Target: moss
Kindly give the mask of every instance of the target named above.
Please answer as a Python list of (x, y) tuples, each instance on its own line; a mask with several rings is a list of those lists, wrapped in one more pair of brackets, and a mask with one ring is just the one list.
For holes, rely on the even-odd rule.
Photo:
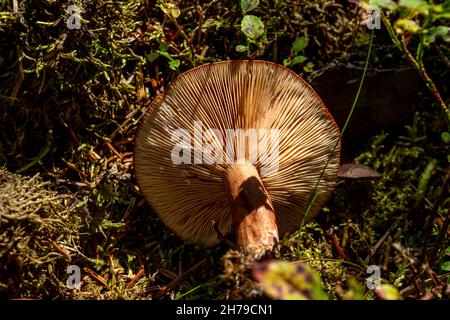
[(44, 182), (38, 175), (28, 177), (11, 173), (0, 167), (0, 259), (1, 263), (0, 296), (4, 297), (28, 297), (32, 298), (54, 296), (65, 297), (70, 296), (70, 291), (66, 290), (64, 274), (67, 266), (77, 254), (81, 247), (79, 233), (82, 228), (82, 213), (77, 206), (77, 201), (73, 194), (52, 190), (48, 182)]

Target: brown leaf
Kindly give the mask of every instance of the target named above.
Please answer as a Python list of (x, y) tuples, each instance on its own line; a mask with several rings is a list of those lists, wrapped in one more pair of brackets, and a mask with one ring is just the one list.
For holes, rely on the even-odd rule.
[(339, 178), (354, 179), (369, 179), (380, 178), (381, 174), (375, 170), (368, 167), (364, 165), (355, 163), (351, 163), (347, 164), (342, 164), (339, 170), (338, 175)]

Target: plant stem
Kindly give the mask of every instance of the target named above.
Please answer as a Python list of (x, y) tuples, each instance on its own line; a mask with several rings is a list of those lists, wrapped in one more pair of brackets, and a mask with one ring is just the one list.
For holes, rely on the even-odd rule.
[[(411, 53), (407, 47), (404, 37), (400, 40), (395, 33), (393, 29), (392, 25), (385, 15), (381, 12), (381, 17), (384, 24), (393, 42), (406, 56), (408, 60), (418, 72), (421, 78), (424, 80), (427, 87), (430, 91), (438, 103), (441, 109), (443, 110), (447, 117), (447, 120), (450, 121), (450, 112), (443, 99), (439, 91), (433, 81), (429, 76), (423, 64), (418, 62)], [(420, 55), (420, 52), (417, 54)], [(419, 51), (421, 50), (419, 47)]]
[(182, 27), (178, 22), (177, 19), (170, 14), (167, 14), (167, 15), (172, 22), (174, 23), (177, 28), (178, 32), (180, 32), (180, 33), (186, 42), (186, 45), (188, 50), (190, 54), (189, 61), (190, 62), (192, 67), (195, 67), (196, 65), (194, 48), (193, 48), (191, 39), (187, 36)]
[(307, 216), (312, 207), (312, 205), (318, 196), (317, 189), (326, 169), (328, 166), (329, 162), (333, 156), (340, 141), (349, 123), (357, 104), (364, 82), (367, 73), (369, 62), (371, 56), (374, 34), (374, 29), (372, 29), (368, 51), (366, 59), (362, 76), (354, 99), (352, 106), (341, 131), (339, 139), (336, 142), (330, 155), (327, 160), (325, 165), (314, 188), (313, 193), (308, 202), (306, 210), (299, 227), (299, 232), (303, 226)]
[(410, 62), (417, 70), (422, 79), (425, 81), (427, 87), (433, 95), (443, 111), (446, 113), (448, 119), (450, 122), (450, 112), (448, 108), (442, 98), (439, 91), (433, 81), (429, 76), (424, 66), (415, 59), (407, 48), (406, 44), (403, 37), (401, 42), (403, 50), (402, 50), (405, 54), (407, 58)]

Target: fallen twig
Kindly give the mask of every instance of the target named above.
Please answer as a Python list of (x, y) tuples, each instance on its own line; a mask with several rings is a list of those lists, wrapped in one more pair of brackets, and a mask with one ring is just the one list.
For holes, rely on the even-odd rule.
[(206, 264), (206, 258), (204, 258), (193, 266), (177, 277), (175, 279), (165, 286), (158, 292), (154, 295), (154, 298), (158, 298), (160, 297), (172, 289), (187, 278), (189, 276), (201, 268)]

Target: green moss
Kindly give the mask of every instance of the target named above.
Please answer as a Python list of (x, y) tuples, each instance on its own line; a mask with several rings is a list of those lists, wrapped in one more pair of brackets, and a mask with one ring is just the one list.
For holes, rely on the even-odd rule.
[[(72, 194), (51, 190), (49, 183), (44, 181), (37, 175), (29, 177), (11, 173), (0, 167), (0, 263), (1, 267), (0, 288), (0, 296), (4, 298), (9, 297), (28, 297), (32, 298), (53, 296), (66, 297), (72, 295), (65, 287), (65, 270), (72, 258), (76, 257), (81, 246), (79, 233), (82, 229), (82, 213), (76, 205), (76, 198)], [(59, 247), (63, 251), (58, 251), (55, 246)]]

